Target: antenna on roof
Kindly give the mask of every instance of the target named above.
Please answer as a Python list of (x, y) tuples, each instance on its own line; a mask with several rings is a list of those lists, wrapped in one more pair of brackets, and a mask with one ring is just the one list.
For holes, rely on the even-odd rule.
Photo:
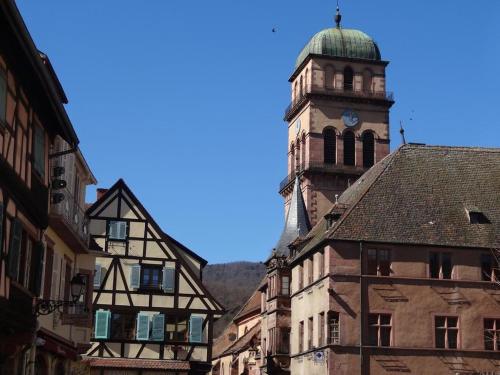
[(337, 4), (336, 11), (335, 19), (336, 27), (339, 28), (340, 28), (341, 19), (342, 17), (340, 13), (339, 2), (338, 0), (337, 0)]
[(402, 144), (405, 145), (406, 145), (406, 142), (404, 133), (405, 131), (403, 127), (403, 123), (404, 122), (400, 121), (400, 131), (399, 131), (401, 135), (402, 139)]

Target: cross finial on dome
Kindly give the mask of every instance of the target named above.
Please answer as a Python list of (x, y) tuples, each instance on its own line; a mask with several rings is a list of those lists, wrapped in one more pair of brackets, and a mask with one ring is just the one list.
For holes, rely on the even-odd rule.
[(340, 10), (338, 0), (337, 0), (337, 4), (336, 11), (335, 19), (336, 27), (339, 28), (340, 28), (341, 19), (342, 17), (340, 13)]

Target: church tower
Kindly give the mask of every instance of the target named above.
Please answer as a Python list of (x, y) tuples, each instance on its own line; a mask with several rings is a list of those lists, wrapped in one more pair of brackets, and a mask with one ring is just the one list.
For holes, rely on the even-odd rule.
[(389, 109), (394, 103), (392, 94), (386, 91), (385, 71), (388, 61), (382, 60), (379, 48), (372, 38), (359, 30), (345, 29), (341, 26), (341, 16), (338, 7), (335, 19), (336, 27), (324, 29), (312, 37), (300, 53), (295, 64), (295, 69), (289, 80), (291, 84), (291, 104), (287, 107), (284, 118), (288, 126), (288, 176), (281, 182), (279, 192), (285, 198), (286, 212), (290, 203), (295, 179), (299, 174), (305, 203), (311, 224), (315, 225), (333, 204), (336, 196), (340, 194), (369, 168), (389, 153)]

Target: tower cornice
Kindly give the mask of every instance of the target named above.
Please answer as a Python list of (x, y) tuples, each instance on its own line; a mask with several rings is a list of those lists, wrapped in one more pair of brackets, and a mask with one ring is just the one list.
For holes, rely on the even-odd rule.
[(314, 54), (309, 54), (305, 60), (296, 68), (288, 80), (289, 82), (293, 82), (293, 81), (299, 74), (308, 63), (311, 59), (315, 58), (334, 61), (339, 61), (357, 63), (375, 65), (386, 67), (390, 62), (386, 60), (374, 60), (357, 58), (341, 57), (330, 56), (326, 55)]

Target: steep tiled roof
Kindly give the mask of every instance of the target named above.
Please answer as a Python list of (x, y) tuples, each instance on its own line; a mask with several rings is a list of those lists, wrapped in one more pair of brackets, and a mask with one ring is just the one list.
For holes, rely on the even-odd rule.
[(255, 290), (254, 292), (241, 309), (235, 316), (232, 321), (236, 321), (247, 316), (252, 313), (257, 314), (261, 313), (260, 312), (261, 304), (261, 298), (259, 290)]
[(215, 339), (214, 340), (212, 349), (213, 353), (212, 357), (215, 359), (221, 356), (224, 351), (228, 348), (233, 345), (237, 337), (237, 333), (238, 329), (235, 323), (231, 322), (226, 327), (220, 336)]
[[(324, 240), (331, 239), (445, 246), (490, 248), (500, 246), (500, 149), (410, 145), (404, 145), (373, 167), (340, 196), (337, 206), (342, 206), (346, 209), (336, 223), (328, 231), (324, 218), (312, 229), (295, 259), (303, 256)], [(476, 210), (482, 212), (489, 220), (491, 224), (470, 224), (468, 210)]]
[(90, 367), (107, 368), (120, 368), (149, 369), (172, 370), (182, 371), (183, 370), (190, 370), (190, 366), (189, 362), (185, 361), (163, 360), (128, 359), (126, 358), (92, 358), (88, 357), (84, 360), (89, 364)]
[(222, 355), (223, 356), (234, 353), (238, 353), (246, 349), (251, 346), (252, 340), (259, 340), (260, 338), (261, 327), (261, 323), (259, 322), (249, 330), (228, 348), (224, 352)]

